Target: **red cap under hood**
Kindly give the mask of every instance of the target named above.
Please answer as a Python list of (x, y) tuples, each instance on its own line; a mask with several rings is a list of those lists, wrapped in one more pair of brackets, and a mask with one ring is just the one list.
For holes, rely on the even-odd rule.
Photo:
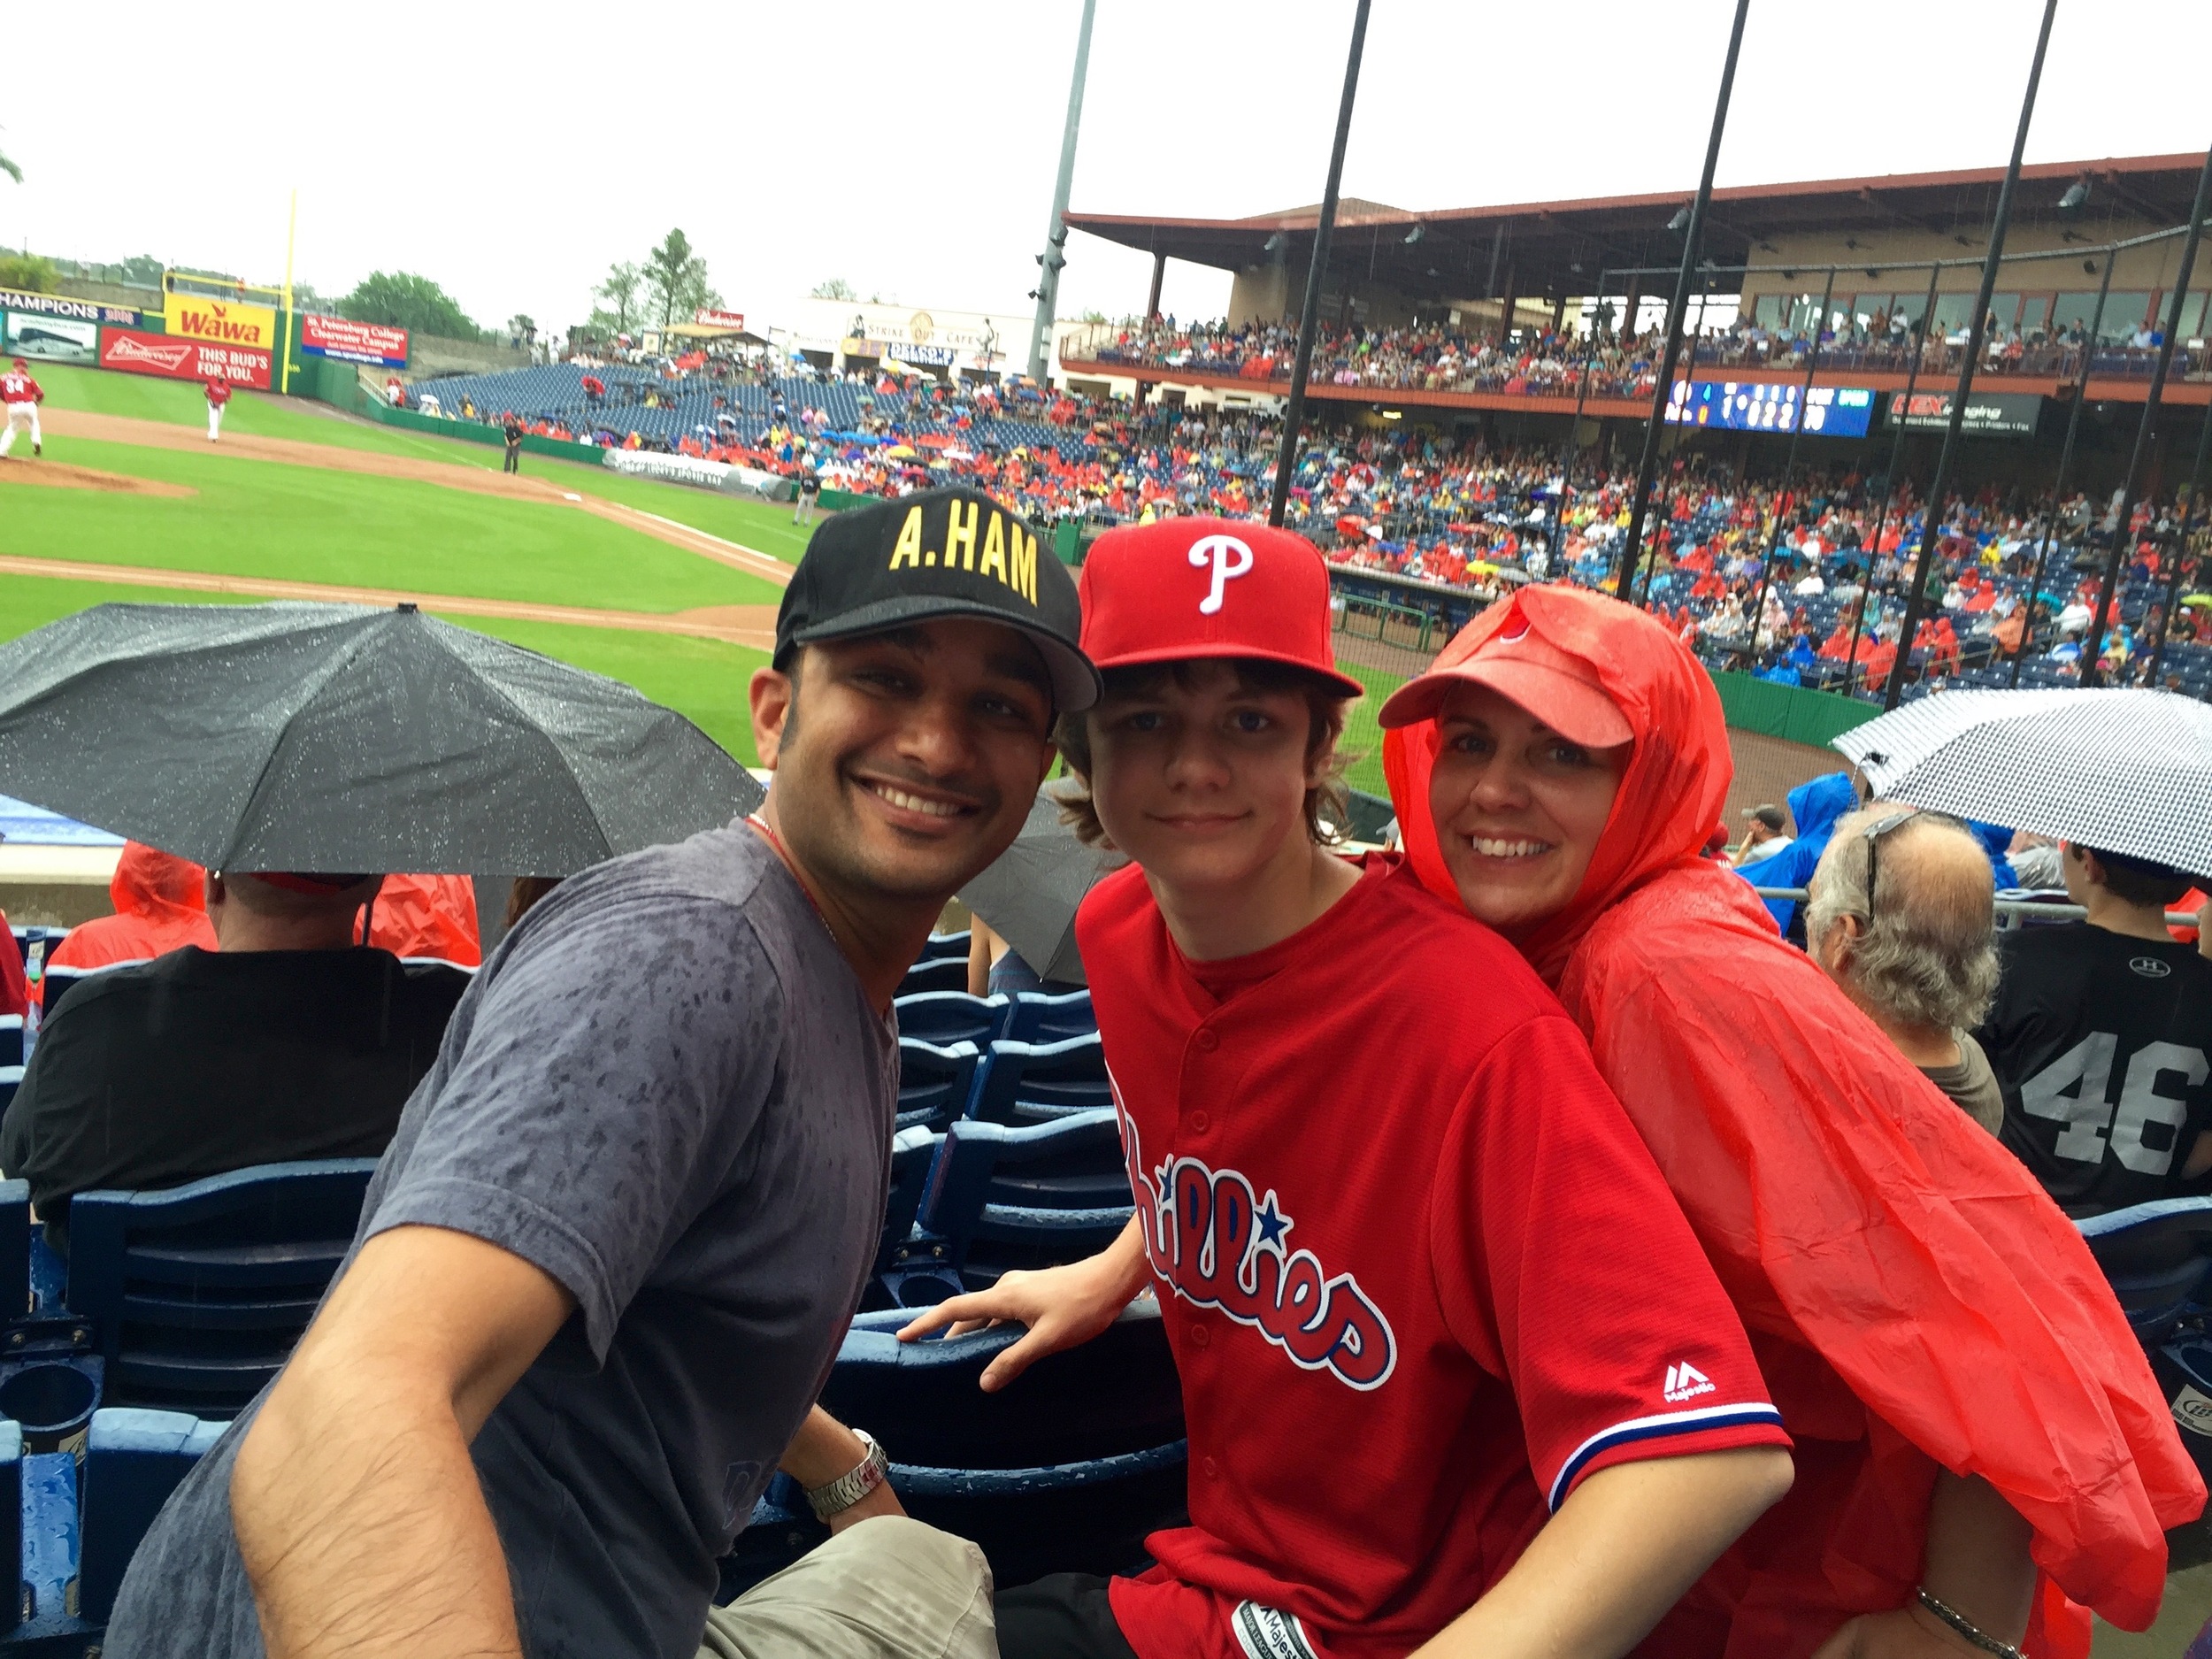
[[(1675, 634), (1642, 611), (1588, 590), (1545, 585), (1525, 588), (1478, 618), (1450, 641), (1432, 666), (1443, 670), (1465, 660), (1494, 634), (1524, 625), (1551, 645), (1588, 663), (1631, 727), (1634, 747), (1599, 847), (1573, 899), (1561, 911), (1508, 935), (1548, 983), (1556, 985), (1575, 943), (1595, 918), (1631, 891), (1665, 870), (1695, 863), (1721, 818), (1733, 769), (1724, 711), (1711, 679)], [(1425, 886), (1455, 902), (1458, 893), (1444, 864), (1429, 807), (1430, 779), (1440, 739), (1432, 719), (1386, 733), (1383, 749), (1386, 775), (1409, 857)]]

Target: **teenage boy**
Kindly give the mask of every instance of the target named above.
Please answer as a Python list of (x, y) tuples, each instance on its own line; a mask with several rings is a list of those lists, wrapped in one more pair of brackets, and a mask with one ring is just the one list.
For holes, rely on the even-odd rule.
[(1087, 794), (1074, 804), (1079, 830), (1135, 860), (1092, 890), (1077, 925), (1117, 1095), (1137, 1215), (1108, 1252), (941, 1303), (901, 1334), (1007, 1319), (1030, 1327), (982, 1379), (996, 1389), (1039, 1356), (1094, 1336), (1149, 1283), (1162, 1303), (1185, 1394), (1191, 1524), (1147, 1540), (1157, 1565), (1134, 1578), (1060, 1575), (998, 1597), (1001, 1654), (1151, 1659), (1399, 1655), (1433, 1641), (1435, 1653), (1621, 1655), (1790, 1482), (1786, 1442), (1739, 1323), (1674, 1202), (1562, 1009), (1504, 941), (1427, 894), (1396, 860), (1350, 864), (1327, 851), (1322, 821), (1345, 704), (1362, 687), (1333, 668), (1325, 565), (1300, 537), (1251, 524), (1179, 518), (1102, 536), (1083, 567), (1084, 641), (1107, 687), (1092, 715), (1062, 722), (1062, 749)]
[[(1098, 681), (1078, 649), (1075, 583), (1022, 521), (972, 490), (943, 488), (840, 514), (815, 534), (783, 597), (772, 662), (750, 682), (755, 740), (774, 778), (758, 817), (586, 870), (529, 911), (474, 979), (369, 1189), (356, 1245), (288, 1366), (184, 1480), (132, 1561), (105, 1640), (111, 1659), (403, 1655), (420, 1659), (693, 1659), (703, 1639), (719, 1654), (979, 1659), (989, 1652), (989, 1584), (979, 1551), (903, 1517), (884, 1479), (886, 1452), (811, 1409), (860, 1296), (880, 1231), (897, 1087), (892, 996), (947, 899), (1012, 843), (1051, 761), (1054, 713), (1088, 706)], [(806, 1560), (710, 1617), (717, 1565), (780, 1463), (836, 1534)]]

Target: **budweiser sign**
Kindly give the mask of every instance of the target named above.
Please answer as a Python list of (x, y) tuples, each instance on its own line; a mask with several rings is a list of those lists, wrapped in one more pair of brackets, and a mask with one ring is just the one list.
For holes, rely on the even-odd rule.
[(269, 351), (107, 326), (100, 330), (99, 363), (105, 369), (195, 381), (223, 379), (236, 386), (265, 390), (273, 385), (272, 357)]

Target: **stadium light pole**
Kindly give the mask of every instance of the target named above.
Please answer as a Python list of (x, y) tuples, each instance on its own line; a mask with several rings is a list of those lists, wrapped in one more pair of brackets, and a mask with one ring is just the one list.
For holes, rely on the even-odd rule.
[(1870, 604), (1880, 603), (1875, 589), (1875, 564), (1879, 556), (1879, 544), (1892, 505), (1896, 502), (1904, 442), (1909, 430), (1904, 417), (1915, 395), (1928, 338), (1941, 269), (1941, 262), (1931, 262), (1931, 273), (1904, 391), (1902, 410), (1894, 404), (1893, 448), (1886, 475), (1883, 501), (1870, 541), (1865, 545), (1865, 571), (1845, 667), (1843, 695), (1851, 696), (1857, 654)]
[[(1816, 320), (1800, 403), (1792, 427), (1782, 483), (1783, 495), (1786, 499), (1794, 468), (1809, 403), (1821, 354), (1822, 335), (1828, 324), (1837, 270), (1832, 266), (1829, 269), (1819, 314)], [(1782, 499), (1778, 499), (1770, 545), (1763, 560), (1762, 580), (1750, 621), (1747, 658), (1755, 670), (1758, 659), (1758, 634), (1772, 580), (1772, 571), (1782, 532)]]
[(1084, 1), (1053, 202), (1044, 250), (1037, 258), (1041, 271), (1036, 295), (1038, 302), (1029, 358), (1030, 379), (1042, 386), (1048, 378), (1060, 271), (1066, 262), (1063, 251), (1068, 231), (1064, 220), (1071, 183), (1087, 76), (1095, 0)]
[(2058, 0), (2047, 0), (2007, 171), (1997, 201), (1989, 243), (1946, 432), (1924, 506), (1921, 545), (1916, 560), (1897, 650), (1883, 704), (1886, 710), (1898, 707), (1910, 667), (1914, 640), (1925, 611), (1925, 585), (1944, 518), (1944, 499), (1953, 453), (1961, 434), (2008, 226), (2008, 219)]
[(1321, 290), (1337, 209), (1341, 173), (1354, 107), (1371, 0), (1357, 0), (1333, 143), (1309, 271), (1282, 428), (1281, 445), (1268, 520), (1275, 527), (1284, 525), (1292, 479), (1295, 470), (1312, 352), (1317, 331)]
[(1629, 601), (1649, 498), (1655, 479), (1660, 439), (1687, 310), (1690, 285), (1697, 267), (1699, 250), (1750, 0), (1738, 0), (1717, 100), (1700, 185), (1691, 208), (1675, 292), (1668, 316), (1668, 328), (1643, 447), (1631, 518), (1616, 578), (1616, 595)]
[(2084, 686), (2095, 685), (2101, 677), (2101, 657), (2103, 639), (2132, 535), (2131, 522), (2146, 455), (2154, 442), (2163, 392), (2176, 347), (2183, 306), (2189, 289), (2212, 185), (2212, 149), (2207, 150), (2171, 294), (2164, 330), (2127, 470), (2112, 545), (2093, 620), (2083, 649), (2081, 680)]
[(1563, 498), (1571, 481), (1572, 468), (1580, 449), (1579, 426), (1583, 418), (1598, 345), (1600, 313), (1605, 303), (1605, 293), (1610, 273), (1601, 268), (1598, 278), (1596, 303), (1593, 305), (1584, 364), (1578, 385), (1578, 396), (1568, 441), (1563, 448), (1561, 488), (1555, 507), (1549, 559), (1555, 572), (1563, 546)]
[(2200, 439), (2190, 476), (2190, 497), (2183, 514), (2167, 580), (2159, 631), (2148, 668), (2148, 683), (2155, 689), (2161, 680), (2167, 641), (2170, 636), (2183, 565), (2187, 557), (2190, 538), (2196, 533), (2197, 512), (2203, 489), (2203, 477), (2208, 451), (2212, 451), (2212, 407), (2207, 407), (2200, 428)]
[(280, 395), (288, 395), (291, 368), (291, 344), (294, 327), (294, 265), (296, 229), (297, 192), (296, 188), (291, 192), (283, 294), (285, 328), (282, 342), (281, 368), (277, 389)]
[(2094, 353), (2116, 258), (2116, 250), (2108, 246), (2104, 251), (2104, 268), (2084, 349), (2074, 398), (2053, 488), (2052, 509), (2047, 519), (2033, 569), (2019, 645), (2014, 650), (2008, 681), (2008, 688), (2017, 688), (2024, 657), (2032, 637), (2035, 607), (2044, 579), (2057, 515), (2070, 471)]

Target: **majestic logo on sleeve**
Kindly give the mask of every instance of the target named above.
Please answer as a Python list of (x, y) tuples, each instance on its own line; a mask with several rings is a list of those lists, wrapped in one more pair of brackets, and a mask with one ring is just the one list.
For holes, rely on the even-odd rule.
[(1237, 1170), (1213, 1171), (1194, 1157), (1178, 1157), (1146, 1172), (1134, 1125), (1124, 1116), (1125, 1142), (1149, 1262), (1162, 1280), (1194, 1306), (1217, 1309), (1232, 1320), (1256, 1329), (1303, 1370), (1328, 1370), (1348, 1386), (1364, 1392), (1379, 1386), (1394, 1370), (1394, 1337), (1386, 1317), (1349, 1272), (1330, 1277), (1312, 1250), (1289, 1248), (1286, 1241), (1296, 1224), (1280, 1207), (1273, 1189), (1256, 1199), (1252, 1182)]

